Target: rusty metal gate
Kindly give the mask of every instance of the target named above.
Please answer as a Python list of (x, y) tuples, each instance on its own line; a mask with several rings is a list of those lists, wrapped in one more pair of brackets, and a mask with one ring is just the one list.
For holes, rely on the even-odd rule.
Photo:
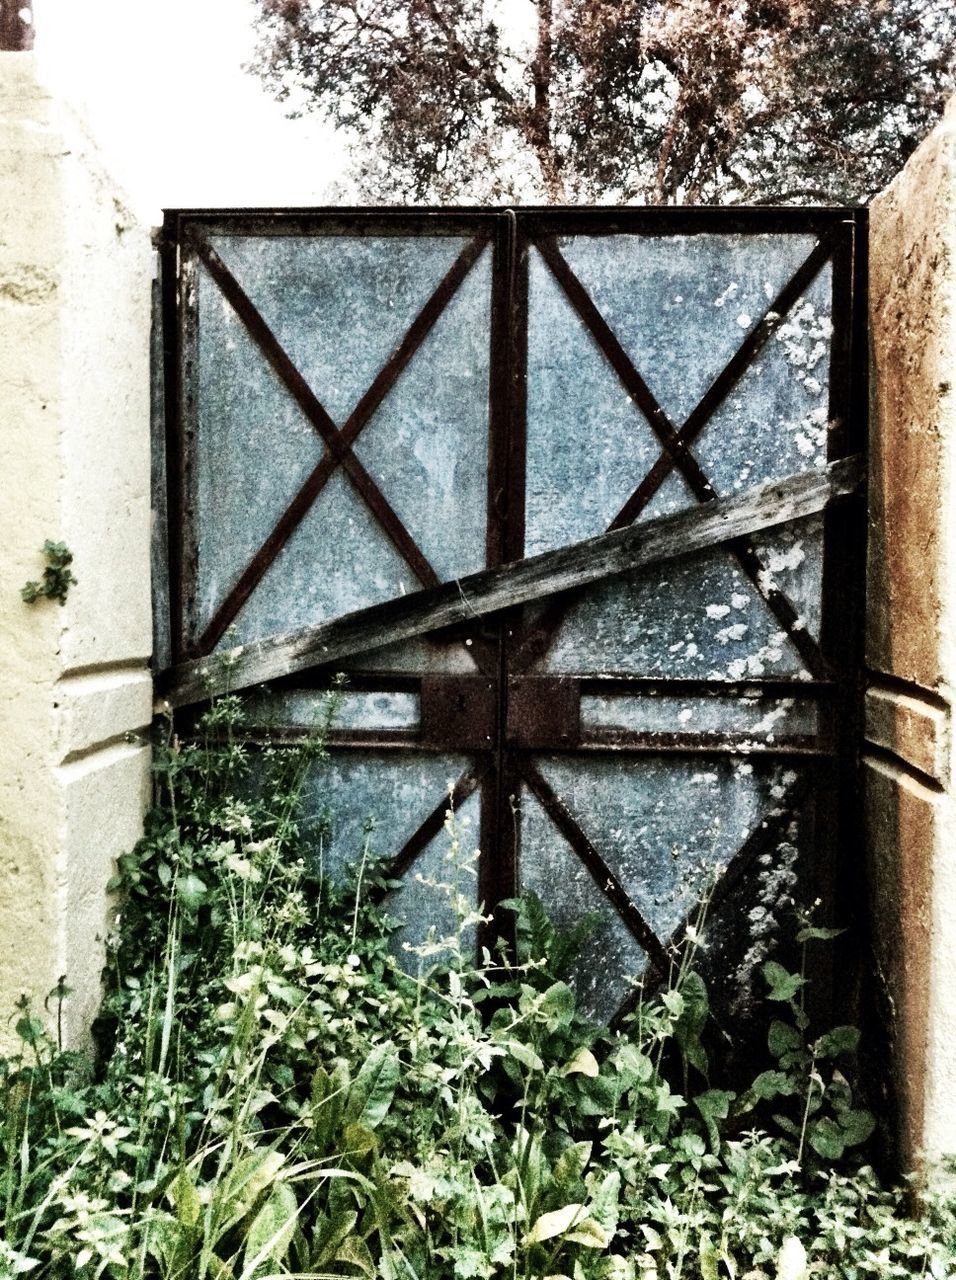
[(348, 675), (333, 733), (333, 759), (311, 782), (311, 804), (330, 808), (329, 866), (359, 857), (368, 815), (379, 822), (373, 843), (403, 881), (395, 903), (408, 940), (448, 923), (428, 879), (442, 873), (448, 793), (481, 853), (474, 896), (489, 908), (521, 889), (534, 889), (560, 926), (595, 917), (575, 979), (585, 1007), (606, 1019), (634, 999), (634, 974), (667, 972), (670, 946), (710, 895), (710, 964), (743, 990), (774, 937), (789, 897), (830, 901), (851, 847), (861, 538), (862, 328), (856, 284), (862, 277), (863, 213), (839, 210), (604, 210), (173, 214), (165, 229), (167, 477), (170, 515), (168, 660), (159, 687), (175, 706), (198, 702), (217, 682), (248, 689), (259, 730), (282, 738), (308, 730), (337, 671)]

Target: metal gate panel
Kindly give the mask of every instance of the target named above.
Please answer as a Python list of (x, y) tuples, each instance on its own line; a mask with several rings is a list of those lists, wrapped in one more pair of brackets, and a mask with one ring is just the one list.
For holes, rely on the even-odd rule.
[[(646, 968), (666, 973), (673, 944), (695, 920), (705, 895), (714, 894), (713, 912), (743, 870), (756, 867), (748, 911), (750, 972), (776, 929), (780, 903), (797, 884), (799, 846), (820, 842), (812, 816), (822, 783), (812, 761), (835, 750), (833, 703), (820, 689), (847, 665), (840, 654), (824, 656), (820, 644), (823, 610), (824, 518), (811, 517), (745, 542), (598, 584), (515, 616), (506, 647), (506, 665), (545, 697), (556, 676), (569, 688), (576, 752), (560, 756), (538, 755), (516, 743), (508, 769), (521, 786), (522, 830), (516, 857), (519, 884), (541, 893), (559, 926), (572, 927), (587, 902), (600, 921), (577, 981), (587, 1007), (604, 1018), (635, 998), (629, 976)], [(847, 316), (850, 281), (833, 273), (840, 228), (818, 236), (795, 234), (606, 235), (594, 228), (573, 237), (530, 231), (523, 255), (527, 265), (526, 555), (825, 465), (845, 449), (846, 368), (830, 381), (834, 309)], [(548, 878), (549, 843), (558, 838), (577, 860), (560, 886)], [(714, 696), (720, 681), (736, 686), (729, 697)]]
[[(304, 624), (340, 615), (483, 568), (496, 554), (495, 530), (489, 532), (493, 223), (484, 218), (380, 219), (323, 219), (307, 229), (255, 218), (190, 220), (178, 242), (182, 325), (173, 502), (187, 514), (173, 559), (181, 612), (172, 642), (179, 657), (219, 653)], [(430, 673), (478, 672), (471, 636), (410, 642), (364, 658), (337, 700), (336, 733), (346, 747), (305, 782), (313, 852), (333, 876), (366, 855), (391, 854), (402, 884), (394, 906), (407, 921), (396, 944), (418, 943), (450, 923), (428, 881), (442, 878), (449, 790), (480, 841), (479, 781), (487, 766), (441, 742), (421, 752), (422, 678)], [(247, 709), (255, 732), (283, 739), (312, 731), (326, 712), (321, 673), (315, 684), (252, 694)], [(484, 641), (481, 662), (497, 671), (497, 648)], [(478, 744), (487, 752), (494, 746), (489, 735)]]
[(268, 236), (202, 235), (185, 267), (196, 288), (186, 380), (197, 385), (186, 480), (194, 540), (184, 559), (196, 569), (195, 595), (186, 619), (188, 641), (204, 650), (229, 640), (243, 642), (319, 618), (333, 617), (483, 566), (486, 517), (490, 269), (484, 243), (460, 236)]
[[(315, 847), (332, 871), (371, 848), (392, 858), (405, 944), (451, 924), (431, 881), (448, 881), (442, 825), (449, 795), (481, 851), (476, 896), (490, 908), (522, 887), (535, 889), (561, 925), (596, 920), (575, 981), (586, 1009), (607, 1019), (636, 999), (635, 974), (655, 982), (668, 972), (672, 946), (710, 896), (710, 963), (736, 1007), (745, 1002), (756, 964), (778, 930), (782, 899), (832, 899), (839, 849), (849, 856), (857, 633), (852, 605), (859, 580), (860, 512), (852, 499), (806, 505), (785, 523), (755, 519), (751, 533), (550, 595), (526, 575), (525, 603), (491, 610), (480, 602), (484, 570), (502, 574), (501, 601), (525, 557), (558, 553), (587, 566), (583, 540), (660, 523), (754, 495), (804, 493), (862, 446), (862, 366), (856, 286), (863, 216), (835, 211), (543, 211), (170, 216), (167, 271), (178, 252), (180, 355), (170, 416), (171, 508), (182, 513), (182, 539), (172, 551), (174, 669), (166, 683), (195, 688), (195, 670), (227, 650), (293, 652), (342, 618), (341, 658), (267, 662), (278, 681), (248, 697), (255, 733), (286, 740), (314, 727), (335, 671), (345, 671), (330, 765), (308, 782), (312, 813), (332, 815)], [(434, 600), (456, 624), (437, 630), (392, 623)], [(500, 912), (482, 942), (509, 930)]]

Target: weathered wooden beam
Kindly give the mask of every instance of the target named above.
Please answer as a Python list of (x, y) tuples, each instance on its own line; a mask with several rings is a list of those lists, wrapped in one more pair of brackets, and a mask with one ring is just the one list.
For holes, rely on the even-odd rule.
[(237, 691), (316, 666), (323, 666), (439, 629), (665, 561), (698, 552), (822, 511), (831, 499), (852, 492), (860, 483), (864, 469), (858, 456), (831, 464), (826, 470), (771, 483), (737, 497), (711, 501), (677, 514), (600, 535), (573, 545), (462, 578), (313, 626), (181, 664), (161, 674), (157, 681), (158, 710), (165, 704), (173, 708), (207, 699), (228, 690)]

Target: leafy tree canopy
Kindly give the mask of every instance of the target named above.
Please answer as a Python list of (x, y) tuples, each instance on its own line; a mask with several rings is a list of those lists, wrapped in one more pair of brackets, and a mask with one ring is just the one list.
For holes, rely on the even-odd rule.
[(860, 201), (885, 186), (936, 117), (953, 85), (956, 12), (950, 0), (497, 0), (257, 0), (258, 50), (253, 67), (294, 114), (315, 110), (353, 133), (360, 189), (372, 198), (421, 201), (529, 201), (687, 203)]
[(953, 85), (956, 14), (950, 0), (497, 0), (258, 0), (259, 51), (253, 67), (295, 114), (317, 109), (355, 136), (358, 175), (364, 195), (418, 201), (594, 201), (687, 204), (714, 202), (863, 201), (887, 183), (936, 117)]

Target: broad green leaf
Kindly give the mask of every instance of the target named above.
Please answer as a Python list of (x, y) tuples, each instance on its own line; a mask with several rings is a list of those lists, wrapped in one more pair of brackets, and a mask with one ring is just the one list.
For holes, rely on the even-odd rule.
[(280, 1181), (276, 1184), (253, 1220), (246, 1237), (244, 1256), (244, 1269), (240, 1280), (249, 1280), (261, 1263), (268, 1261), (280, 1263), (287, 1253), (295, 1228), (298, 1215), (298, 1203), (293, 1189), (285, 1182)]
[(365, 1276), (372, 1278), (376, 1275), (376, 1266), (366, 1242), (361, 1237), (353, 1235), (342, 1243), (336, 1255), (335, 1261), (348, 1265), (353, 1265)]
[(705, 1027), (709, 1012), (709, 999), (706, 985), (702, 976), (695, 971), (689, 971), (681, 982), (680, 991), (685, 1005), (680, 1017), (683, 1027), (695, 1034), (699, 1035)]
[(585, 1214), (584, 1204), (572, 1203), (550, 1212), (540, 1215), (525, 1238), (525, 1244), (541, 1243), (559, 1236), (589, 1248), (603, 1249), (608, 1246), (612, 1237), (599, 1223)]
[(320, 1066), (314, 1071), (311, 1089), (311, 1096), (314, 1107), (315, 1142), (320, 1150), (330, 1149), (339, 1131), (346, 1104), (350, 1082), (348, 1064), (339, 1058), (330, 1074)]
[(199, 1220), (202, 1210), (201, 1200), (187, 1168), (182, 1168), (167, 1188), (167, 1196), (174, 1208), (178, 1222), (189, 1228), (194, 1227)]
[(176, 891), (179, 901), (189, 909), (195, 910), (205, 901), (207, 894), (207, 886), (199, 877), (191, 873), (179, 878), (176, 883)]
[(360, 1123), (349, 1123), (343, 1127), (341, 1139), (343, 1146), (342, 1154), (354, 1158), (360, 1158), (377, 1149), (378, 1145), (378, 1139), (374, 1131), (367, 1126)]
[(639, 1225), (640, 1229), (646, 1240), (648, 1249), (652, 1251), (661, 1251), (664, 1247), (664, 1242), (662, 1237), (655, 1228), (646, 1223), (642, 1222)]
[(584, 1205), (580, 1203), (570, 1203), (559, 1209), (540, 1215), (526, 1235), (526, 1244), (540, 1243), (564, 1234), (576, 1223), (584, 1219), (585, 1215)]
[(665, 1081), (655, 1086), (653, 1090), (656, 1108), (660, 1113), (676, 1116), (679, 1110), (687, 1104), (681, 1095), (673, 1094)]
[(590, 1078), (597, 1078), (600, 1072), (599, 1065), (593, 1053), (587, 1047), (582, 1047), (564, 1068), (562, 1073), (566, 1076), (574, 1074), (581, 1074)]
[(591, 1157), (592, 1149), (592, 1143), (588, 1142), (571, 1144), (563, 1150), (553, 1169), (553, 1179), (559, 1190), (566, 1191), (581, 1179), (583, 1171)]
[(830, 941), (842, 935), (845, 929), (820, 927), (808, 925), (800, 929), (796, 935), (796, 941), (801, 944), (813, 940)]
[(701, 1276), (702, 1280), (719, 1280), (719, 1271), (720, 1253), (709, 1234), (705, 1232), (701, 1235), (698, 1252)]
[(719, 1145), (719, 1133), (717, 1121), (728, 1118), (730, 1104), (734, 1101), (736, 1095), (732, 1092), (719, 1089), (711, 1089), (694, 1098), (694, 1103), (706, 1126), (712, 1147), (716, 1149)]
[(328, 1216), (322, 1215), (315, 1224), (311, 1258), (313, 1267), (320, 1267), (333, 1259), (342, 1244), (355, 1228), (358, 1217), (357, 1212), (341, 1210)]
[(870, 1111), (863, 1109), (849, 1109), (839, 1113), (838, 1122), (847, 1146), (853, 1146), (865, 1142), (872, 1134), (876, 1125), (875, 1118)]
[(615, 1068), (626, 1088), (631, 1088), (636, 1085), (648, 1083), (654, 1074), (654, 1067), (651, 1058), (639, 1050), (634, 1044), (625, 1043), (615, 1052), (613, 1060)]
[(834, 1027), (818, 1039), (815, 1045), (815, 1052), (817, 1057), (833, 1058), (843, 1054), (852, 1054), (856, 1052), (860, 1041), (860, 1032), (857, 1027), (849, 1025)]
[(218, 1239), (222, 1235), (253, 1209), (258, 1199), (276, 1180), (285, 1163), (285, 1156), (272, 1149), (254, 1151), (240, 1160), (227, 1174), (216, 1188), (215, 1199), (217, 1205)]
[(543, 994), (540, 1007), (542, 1012), (559, 1026), (565, 1026), (569, 1025), (573, 1017), (575, 1009), (575, 997), (570, 987), (565, 982), (556, 982)]
[(781, 1058), (784, 1054), (803, 1051), (804, 1046), (803, 1040), (797, 1029), (789, 1024), (775, 1019), (771, 1024), (768, 1035), (768, 1046), (774, 1057)]
[(809, 1269), (806, 1251), (801, 1241), (796, 1237), (791, 1235), (785, 1238), (779, 1251), (776, 1262), (776, 1280), (806, 1280), (809, 1275)]
[(766, 999), (774, 1001), (790, 1001), (805, 984), (806, 980), (801, 976), (791, 973), (776, 961), (766, 961), (762, 967), (762, 973), (770, 989), (767, 994)]
[(819, 1155), (828, 1160), (837, 1160), (842, 1157), (847, 1143), (844, 1133), (838, 1124), (829, 1117), (823, 1117), (808, 1125), (808, 1140), (811, 1146)]
[[(679, 1150), (694, 1158), (704, 1157), (707, 1150), (707, 1145), (700, 1134), (686, 1132), (680, 1134), (676, 1139)], [(669, 1165), (659, 1166), (667, 1170)]]
[(529, 1069), (539, 1071), (544, 1069), (544, 1063), (536, 1052), (529, 1046), (515, 1040), (507, 1040), (503, 1046), (510, 1056)]
[(619, 1212), (621, 1180), (621, 1173), (615, 1170), (605, 1176), (592, 1194), (589, 1215), (608, 1233), (609, 1239), (613, 1237), (617, 1229)]
[(700, 975), (691, 970), (682, 981), (680, 992), (683, 1006), (674, 1028), (674, 1036), (686, 1061), (704, 1076), (708, 1074), (708, 1059), (701, 1042), (701, 1036), (706, 1025), (709, 1011), (709, 1001), (706, 985)]
[(778, 1113), (773, 1116), (775, 1123), (786, 1133), (793, 1137), (798, 1137), (800, 1132), (800, 1127), (793, 1120), (786, 1116)]
[(356, 1121), (373, 1129), (381, 1123), (390, 1108), (398, 1081), (400, 1066), (397, 1052), (391, 1046), (382, 1045), (374, 1048), (360, 1070), (351, 1087), (345, 1112), (347, 1120)]
[(550, 1175), (550, 1168), (542, 1149), (542, 1138), (540, 1134), (530, 1134), (526, 1129), (518, 1129), (514, 1148), (517, 1156), (517, 1164), (522, 1180), (525, 1203), (529, 1208), (536, 1205), (542, 1185)]
[(235, 1272), (231, 1266), (217, 1255), (213, 1253), (206, 1256), (206, 1270), (209, 1280), (235, 1280)]
[(768, 1070), (758, 1075), (754, 1080), (751, 1086), (752, 1091), (758, 1098), (769, 1099), (779, 1096), (792, 1096), (797, 1090), (797, 1085), (788, 1073), (775, 1070)]
[(582, 1245), (589, 1248), (606, 1249), (614, 1236), (592, 1217), (588, 1217), (575, 1224), (565, 1235), (565, 1239)]
[(487, 1257), (483, 1250), (473, 1247), (459, 1246), (451, 1252), (453, 1257), (454, 1265), (454, 1274), (457, 1280), (475, 1280), (480, 1277), (488, 1277), (491, 1273)]
[(682, 994), (679, 990), (671, 989), (664, 992), (661, 998), (664, 1005), (667, 1010), (675, 1019), (680, 1017), (684, 1011), (684, 999)]
[(146, 1252), (165, 1268), (165, 1273), (174, 1273), (173, 1260), (177, 1249), (184, 1234), (180, 1224), (169, 1214), (164, 1212), (151, 1214), (146, 1225), (143, 1239)]

